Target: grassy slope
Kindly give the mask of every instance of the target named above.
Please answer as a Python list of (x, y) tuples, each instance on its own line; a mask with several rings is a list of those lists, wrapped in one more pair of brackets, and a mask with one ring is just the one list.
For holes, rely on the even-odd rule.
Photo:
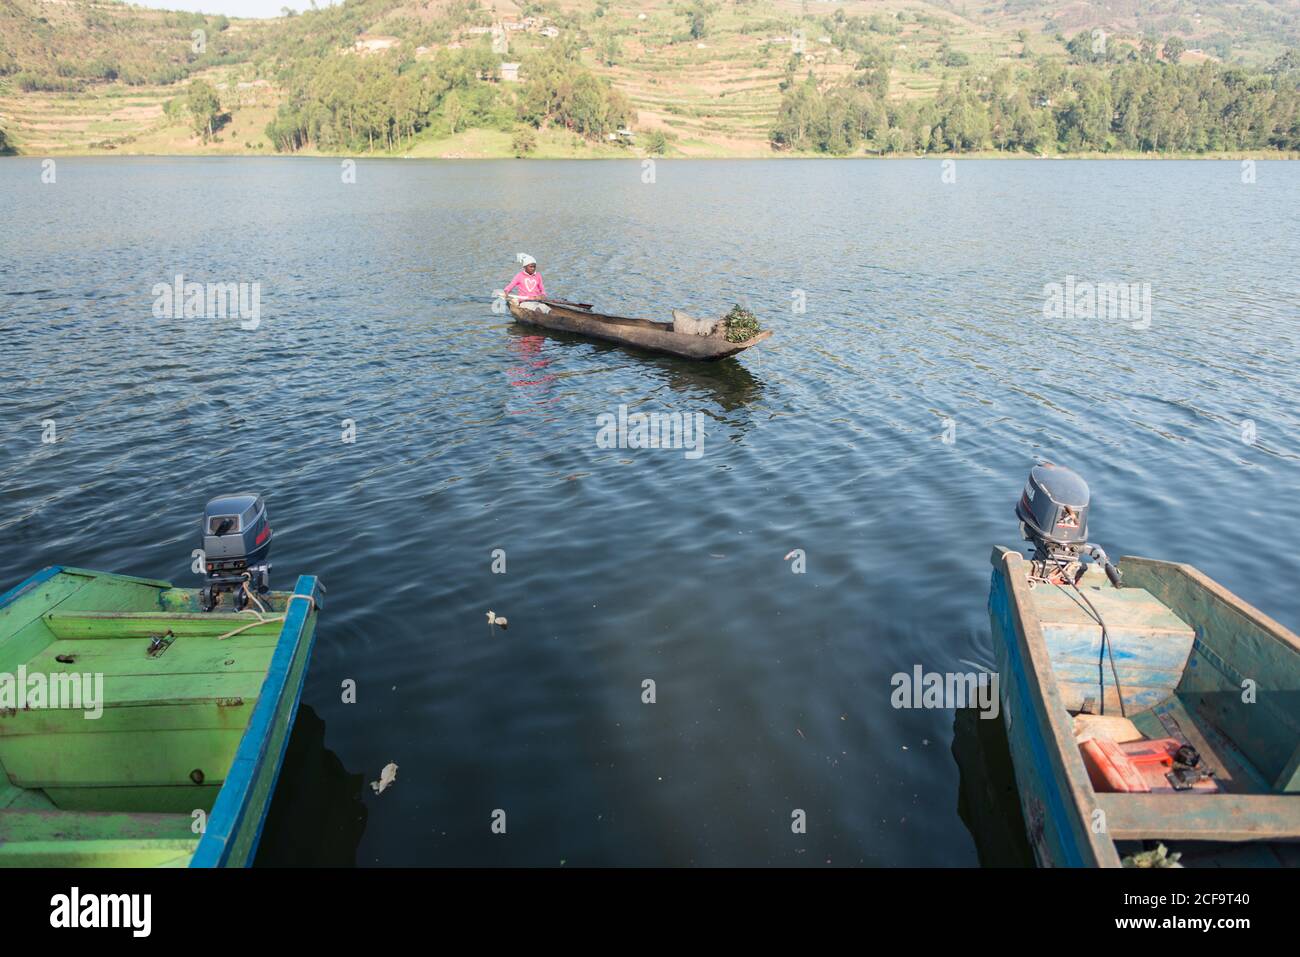
[[(685, 20), (672, 0), (613, 0), (603, 18), (591, 16), (595, 0), (560, 0), (560, 9), (587, 14), (584, 25), (594, 45), (583, 53), (588, 63), (626, 93), (639, 111), (638, 128), (669, 133), (675, 156), (771, 156), (766, 137), (780, 98), (778, 87), (789, 56), (789, 43), (769, 42), (803, 28), (811, 56), (801, 69), (829, 79), (850, 72), (856, 58), (819, 41), (825, 31), (816, 20), (842, 8), (850, 15), (910, 15), (899, 34), (875, 38), (895, 48), (892, 96), (931, 97), (955, 71), (938, 64), (941, 47), (965, 52), (978, 70), (1022, 61), (1018, 30), (1028, 30), (1030, 54), (1063, 54), (1056, 30), (1069, 35), (1094, 26), (1135, 37), (1143, 24), (1182, 29), (1190, 48), (1237, 28), (1237, 53), (1246, 61), (1260, 62), (1278, 54), (1288, 31), (1266, 20), (1273, 8), (1262, 0), (1201, 3), (1199, 19), (1183, 12), (1193, 6), (1168, 0), (1107, 0), (1106, 4), (1059, 0), (1008, 0), (981, 5), (953, 0), (849, 0), (837, 3), (795, 0), (749, 0), (718, 3), (705, 39), (681, 42)], [(214, 143), (205, 144), (162, 111), (166, 100), (183, 92), (184, 84), (129, 87), (120, 82), (91, 84), (79, 93), (21, 93), (10, 78), (0, 80), (0, 125), (23, 153), (273, 153), (262, 132), (281, 95), (275, 88), (238, 89), (257, 75), (251, 59), (259, 45), (273, 45), (286, 20), (260, 22), (232, 21), (224, 38), (244, 61), (203, 70), (204, 79), (227, 86), (220, 94), (233, 119)], [(165, 14), (98, 0), (0, 0), (0, 47), (23, 68), (53, 71), (60, 60), (80, 62), (126, 47), (148, 62), (184, 62), (191, 25)], [(487, 157), (511, 155), (509, 134), (477, 129), (441, 139), (422, 139), (401, 155)], [(563, 132), (542, 131), (537, 157), (629, 155), (626, 149), (581, 143)], [(424, 16), (442, 0), (416, 0), (397, 14), (380, 16), (372, 29), (402, 35), (404, 14)], [(547, 39), (512, 35), (512, 58)], [(611, 67), (597, 56), (611, 36), (619, 49)], [(513, 17), (516, 5), (498, 0), (497, 14)], [(1300, 8), (1300, 0), (1286, 0), (1277, 9)], [(311, 21), (299, 18), (293, 26), (300, 30)]]

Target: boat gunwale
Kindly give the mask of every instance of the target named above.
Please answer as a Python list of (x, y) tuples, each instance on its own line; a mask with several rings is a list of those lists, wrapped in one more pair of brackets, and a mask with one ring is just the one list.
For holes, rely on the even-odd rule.
[(1112, 840), (1104, 833), (1097, 835), (1087, 823), (1099, 808), (1071, 728), (1065, 724), (1069, 715), (1055, 678), (1041, 625), (1031, 611), (1027, 590), (1026, 562), (1022, 555), (1012, 550), (999, 547), (994, 549), (992, 560), (996, 571), (1004, 580), (1014, 633), (1008, 643), (1018, 692), (1022, 695), (1030, 711), (1031, 735), (1038, 735), (1048, 766), (1039, 769), (1039, 776), (1054, 793), (1050, 795), (1067, 815), (1067, 819), (1056, 823), (1056, 831), (1063, 838), (1062, 847), (1076, 859), (1065, 861), (1070, 866), (1120, 866), (1120, 860)]
[(41, 569), (7, 591), (0, 595), (0, 610), (14, 603), (28, 591), (36, 586), (52, 579), (65, 571), (70, 571), (63, 566), (55, 565)]

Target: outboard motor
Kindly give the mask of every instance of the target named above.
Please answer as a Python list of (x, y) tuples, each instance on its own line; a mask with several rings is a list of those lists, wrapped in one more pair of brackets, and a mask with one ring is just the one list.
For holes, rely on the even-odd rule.
[(1023, 538), (1034, 545), (1033, 563), (1035, 577), (1052, 580), (1076, 582), (1084, 573), (1083, 556), (1091, 557), (1102, 565), (1114, 587), (1120, 587), (1120, 574), (1101, 548), (1087, 541), (1088, 532), (1087, 519), (1090, 497), (1089, 487), (1083, 479), (1070, 469), (1044, 462), (1033, 468), (1016, 509)]
[(200, 593), (202, 607), (209, 612), (220, 604), (224, 593), (234, 593), (235, 611), (242, 611), (248, 604), (252, 595), (269, 593), (269, 556), (272, 533), (263, 496), (255, 493), (239, 493), (215, 498), (207, 504), (203, 517), (203, 547), (206, 581)]

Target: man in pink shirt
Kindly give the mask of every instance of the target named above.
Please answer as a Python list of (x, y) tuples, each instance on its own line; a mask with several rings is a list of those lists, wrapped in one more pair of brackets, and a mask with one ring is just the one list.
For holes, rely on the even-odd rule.
[(532, 300), (544, 298), (546, 294), (542, 278), (537, 272), (537, 265), (535, 260), (530, 256), (525, 255), (520, 258), (523, 268), (503, 290), (503, 295), (510, 295), (513, 289), (519, 289), (518, 298), (525, 300)]

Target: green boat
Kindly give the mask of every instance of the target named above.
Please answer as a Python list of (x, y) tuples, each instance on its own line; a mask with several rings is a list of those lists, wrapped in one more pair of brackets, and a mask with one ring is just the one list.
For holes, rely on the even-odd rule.
[[(1134, 557), (1122, 558), (1116, 570), (1100, 549), (1086, 542), (1088, 489), (1072, 472), (1050, 465), (1035, 468), (1017, 513), (1036, 550), (1032, 559), (1004, 547), (994, 548), (989, 608), (1000, 680), (1000, 704), (1029, 842), (1039, 865), (1047, 866), (1259, 866), (1300, 866), (1300, 637), (1189, 565)], [(1082, 565), (1084, 554), (1097, 563)]]
[(293, 591), (261, 593), (258, 608), (205, 611), (203, 590), (178, 588), (168, 582), (66, 567), (50, 567), (0, 596), (0, 865), (50, 867), (91, 866), (248, 866), (254, 857), (295, 718), (314, 640), (320, 585), (314, 576), (300, 576)]

